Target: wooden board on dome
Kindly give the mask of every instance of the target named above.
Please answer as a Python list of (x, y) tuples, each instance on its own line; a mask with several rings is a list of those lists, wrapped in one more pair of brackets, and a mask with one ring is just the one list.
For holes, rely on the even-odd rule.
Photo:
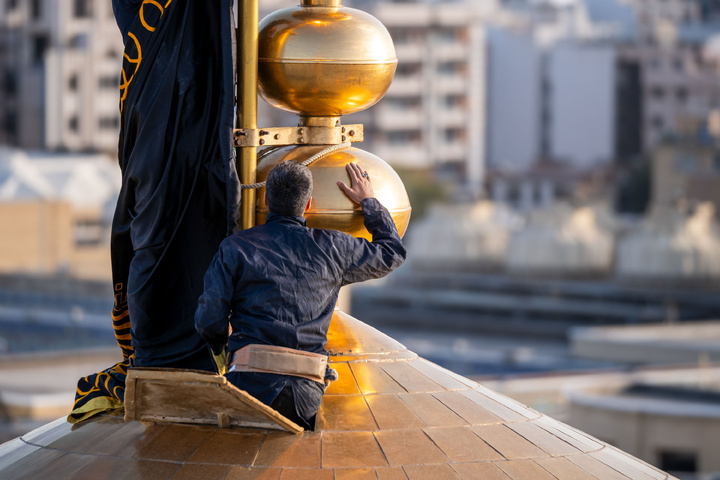
[(247, 393), (230, 384), (224, 376), (193, 370), (153, 368), (130, 368), (128, 372), (126, 383), (125, 404), (125, 419), (161, 423), (184, 423), (217, 425), (223, 429), (232, 426), (253, 428), (283, 430), (293, 433), (301, 433), (303, 428)]

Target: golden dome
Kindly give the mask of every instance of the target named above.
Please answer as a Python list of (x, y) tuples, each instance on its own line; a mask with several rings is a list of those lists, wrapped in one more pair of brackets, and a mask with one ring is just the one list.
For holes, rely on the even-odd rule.
[(72, 427), (64, 418), (0, 446), (0, 479), (48, 478), (102, 478), (109, 479), (146, 478), (156, 480), (191, 478), (201, 480), (280, 479), (464, 480), (479, 479), (588, 480), (597, 479), (666, 479), (669, 475), (586, 434), (423, 359), (380, 332), (337, 310), (329, 333), (330, 360), (340, 376), (327, 390), (317, 417), (316, 430), (299, 434), (251, 428), (222, 429), (212, 426), (143, 423), (105, 415)]
[[(351, 162), (356, 162), (369, 173), (376, 197), (389, 211), (398, 229), (400, 236), (404, 235), (410, 219), (411, 207), (404, 185), (394, 170), (380, 158), (359, 148), (349, 147), (334, 152), (319, 159), (309, 167), (313, 177), (314, 186), (311, 210), (304, 215), (310, 228), (323, 228), (339, 230), (357, 237), (372, 238), (364, 226), (362, 210), (350, 200), (336, 185), (337, 181), (349, 182), (345, 166)], [(289, 146), (274, 150), (262, 158), (257, 167), (257, 179), (260, 183), (265, 180), (271, 168), (282, 161), (293, 161), (302, 162), (328, 146)], [(265, 189), (261, 188), (258, 193), (258, 205), (256, 211), (256, 224), (264, 224), (268, 211), (263, 201)]]
[(274, 107), (306, 116), (338, 116), (366, 109), (381, 99), (389, 87), (394, 75), (397, 61), (392, 40), (387, 30), (377, 19), (365, 12), (347, 7), (301, 5), (275, 12), (262, 19), (259, 28), (258, 50), (259, 58), (259, 93)]

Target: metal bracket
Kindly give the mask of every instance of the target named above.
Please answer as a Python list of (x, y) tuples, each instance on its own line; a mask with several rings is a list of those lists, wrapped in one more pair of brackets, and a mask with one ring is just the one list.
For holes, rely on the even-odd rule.
[(362, 142), (364, 138), (363, 124), (355, 124), (332, 127), (318, 126), (276, 127), (257, 129), (235, 129), (233, 133), (233, 143), (235, 147), (249, 147), (295, 145), (334, 145), (349, 142)]

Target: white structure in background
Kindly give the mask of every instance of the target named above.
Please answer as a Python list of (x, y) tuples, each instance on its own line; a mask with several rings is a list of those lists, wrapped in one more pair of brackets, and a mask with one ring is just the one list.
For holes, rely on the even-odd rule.
[(511, 203), (524, 210), (545, 206), (567, 188), (568, 179), (561, 172), (581, 172), (608, 165), (613, 161), (615, 146), (615, 86), (616, 58), (614, 46), (607, 40), (615, 35), (614, 22), (593, 21), (584, 2), (579, 0), (507, 1), (503, 17), (496, 18), (488, 29), (488, 168), (492, 170), (490, 194), (494, 200)]
[(541, 123), (541, 52), (531, 32), (523, 31), (514, 31), (506, 28), (490, 27), (488, 31), (489, 56), (488, 69), (489, 84), (488, 97), (488, 162), (490, 167), (503, 170), (518, 171), (528, 170), (538, 158), (540, 153)]
[(598, 221), (598, 217), (593, 209), (589, 207), (575, 209), (563, 203), (558, 203), (549, 208), (534, 211), (529, 214), (528, 222), (524, 229), (514, 234), (511, 239), (507, 250), (506, 267), (509, 272), (539, 274), (545, 273), (552, 274), (607, 275), (613, 267), (614, 239), (612, 230), (602, 222)]
[(720, 278), (720, 229), (714, 217), (714, 206), (708, 202), (698, 206), (693, 214), (689, 215), (676, 210), (664, 210), (658, 209), (652, 212), (639, 229), (628, 234), (619, 240), (617, 255), (617, 276), (628, 278), (678, 279), (693, 280), (708, 280)]
[(614, 157), (615, 139), (614, 131), (615, 123), (615, 51), (612, 45), (585, 44), (573, 42), (559, 42), (548, 54), (546, 85), (548, 107), (548, 113), (545, 117), (548, 124), (548, 147), (547, 154), (553, 159), (578, 169), (589, 168), (610, 163)]
[(104, 155), (28, 153), (0, 147), (0, 271), (6, 273), (24, 273), (48, 275), (65, 274), (75, 277), (107, 280), (110, 276), (109, 232), (120, 184), (119, 168)]
[(91, 0), (60, 1), (56, 0), (40, 0), (24, 1), (0, 1), (0, 143), (28, 149), (63, 150), (96, 150), (116, 153), (119, 127), (119, 86), (123, 43), (113, 15), (111, 3)]
[(374, 123), (374, 129), (368, 129), (366, 136), (370, 141), (369, 149), (394, 166), (414, 168), (431, 168), (465, 180), (465, 184), (474, 195), (480, 193), (484, 179), (485, 157), (486, 42), (485, 25), (496, 10), (496, 2), (484, 0), (453, 3), (408, 2), (404, 3), (379, 3), (373, 6), (357, 2), (353, 4), (359, 8), (367, 8), (387, 27), (393, 39), (399, 63), (395, 78), (384, 99), (367, 113), (373, 118), (365, 123), (369, 126)]
[(118, 166), (109, 156), (102, 154), (58, 154), (42, 152), (30, 152), (0, 147), (0, 202), (17, 202), (34, 200), (53, 201), (63, 201), (78, 209), (91, 209), (106, 212), (105, 218), (111, 221), (112, 217), (107, 217), (108, 205), (114, 208), (120, 188), (121, 180)]
[(449, 266), (500, 268), (504, 266), (508, 243), (512, 233), (522, 227), (523, 219), (505, 205), (484, 201), (480, 201), (473, 204), (449, 205), (434, 204), (428, 215), (412, 228), (409, 242), (411, 252), (410, 263), (418, 267)]

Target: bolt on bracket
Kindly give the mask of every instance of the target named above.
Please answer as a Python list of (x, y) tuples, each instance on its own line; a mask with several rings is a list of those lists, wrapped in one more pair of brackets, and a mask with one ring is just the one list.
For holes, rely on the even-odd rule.
[(352, 125), (344, 125), (332, 127), (318, 126), (276, 127), (257, 129), (235, 129), (233, 133), (233, 146), (238, 147), (278, 146), (291, 145), (334, 145), (349, 142), (357, 143), (364, 141), (364, 131), (362, 123)]

